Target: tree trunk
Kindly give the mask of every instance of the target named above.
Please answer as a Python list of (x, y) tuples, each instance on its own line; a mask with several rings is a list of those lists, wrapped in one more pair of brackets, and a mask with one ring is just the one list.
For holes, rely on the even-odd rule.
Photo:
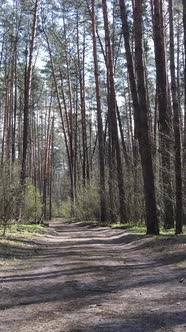
[(71, 192), (71, 212), (73, 217), (74, 207), (74, 196), (75, 194), (74, 189), (75, 191), (74, 184), (74, 176), (72, 166), (71, 156), (70, 152), (70, 148), (68, 142), (67, 132), (63, 115), (63, 113), (60, 95), (59, 91), (57, 78), (56, 75), (53, 61), (52, 54), (50, 46), (48, 37), (45, 31), (44, 32), (48, 48), (51, 66), (53, 79), (54, 80), (54, 84), (56, 91), (57, 100), (59, 109), (59, 112), (61, 120), (62, 128), (64, 136), (65, 146), (67, 155), (69, 170), (70, 174)]
[(160, 136), (160, 147), (162, 159), (162, 171), (163, 189), (164, 211), (164, 226), (166, 229), (174, 227), (174, 218), (172, 198), (171, 170), (170, 155), (170, 147), (171, 125), (171, 117), (169, 107), (168, 92), (167, 71), (166, 67), (165, 46), (163, 23), (162, 9), (160, 0), (154, 0), (154, 40), (155, 54), (156, 72), (157, 80), (158, 98), (159, 114)]
[(101, 221), (103, 224), (106, 220), (106, 207), (105, 186), (105, 170), (104, 151), (103, 130), (102, 120), (101, 103), (100, 97), (99, 78), (99, 73), (98, 64), (97, 53), (96, 36), (96, 32), (95, 11), (95, 1), (93, 0), (91, 2), (91, 7), (92, 11), (91, 15), (92, 21), (92, 29), (93, 47), (94, 69), (96, 97), (97, 113), (98, 136), (99, 148), (99, 162), (100, 184), (100, 199), (101, 217)]
[(84, 68), (85, 64), (85, 30), (83, 33), (82, 58), (80, 56), (81, 50), (80, 50), (79, 29), (79, 13), (77, 10), (77, 46), (78, 66), (79, 75), (80, 95), (81, 115), (82, 136), (82, 147), (83, 151), (82, 158), (82, 166), (83, 186), (87, 185), (86, 184), (86, 181), (89, 182), (89, 176), (88, 157), (87, 138), (86, 119), (85, 90), (85, 72)]
[(185, 200), (186, 194), (186, 4), (185, 0), (183, 0), (183, 18), (184, 36), (184, 128), (183, 147), (183, 162), (184, 180), (184, 221), (186, 218), (186, 198)]
[(111, 135), (113, 154), (112, 152), (113, 157), (116, 152), (117, 174), (117, 179), (119, 191), (120, 214), (120, 222), (127, 222), (126, 209), (125, 194), (124, 185), (122, 165), (120, 147), (118, 133), (117, 121), (116, 112), (116, 101), (114, 81), (113, 66), (111, 47), (109, 32), (108, 16), (107, 9), (107, 0), (102, 0), (102, 6), (104, 22), (105, 37), (106, 55), (106, 60), (108, 80), (108, 89), (109, 87), (108, 96), (109, 116)]
[(183, 214), (182, 193), (182, 188), (181, 155), (181, 149), (180, 128), (179, 109), (178, 98), (176, 81), (175, 66), (175, 57), (174, 34), (174, 24), (173, 17), (174, 19), (173, 10), (173, 1), (169, 0), (169, 20), (170, 42), (170, 65), (171, 81), (172, 101), (173, 105), (174, 127), (175, 150), (175, 168), (176, 190), (176, 207), (175, 211), (176, 219), (176, 234), (182, 233), (182, 220)]
[(23, 146), (22, 157), (21, 178), (21, 184), (22, 188), (25, 184), (26, 176), (26, 168), (27, 152), (28, 142), (29, 122), (30, 101), (31, 91), (33, 63), (33, 54), (35, 42), (37, 23), (37, 14), (38, 10), (39, 0), (36, 0), (35, 2), (33, 16), (33, 21), (31, 37), (29, 53), (28, 66), (26, 65), (25, 72), (25, 81), (24, 102), (24, 109), (23, 130)]
[[(124, 0), (119, 0), (122, 24), (122, 29), (124, 37), (125, 46), (127, 61), (127, 66), (129, 75), (130, 87), (132, 96), (134, 111), (135, 132), (139, 142), (139, 147), (141, 159), (143, 175), (144, 187), (144, 191), (146, 214), (146, 218), (147, 234), (158, 234), (159, 232), (155, 197), (154, 178), (153, 172), (152, 163), (151, 147), (149, 138), (148, 127), (147, 110), (141, 108), (144, 101), (141, 99), (145, 98), (145, 93), (142, 97), (144, 86), (141, 89), (139, 80), (139, 101), (138, 98), (137, 87), (134, 72), (132, 55), (130, 46), (130, 42), (129, 29), (127, 19), (126, 9)], [(140, 41), (139, 60), (140, 60), (138, 69), (140, 76), (138, 79), (138, 81), (143, 74), (143, 67), (141, 63), (142, 51), (142, 46)], [(138, 24), (140, 24), (140, 31), (141, 29), (141, 23), (140, 12), (138, 12), (138, 16), (135, 18), (139, 20)], [(136, 31), (138, 35), (139, 32), (141, 36), (141, 32)], [(141, 9), (137, 7), (138, 10)]]
[[(184, 34), (184, 59), (185, 57), (184, 66), (184, 98), (185, 96), (184, 101), (184, 113), (185, 117), (184, 124), (184, 134), (185, 150), (186, 148), (186, 4), (185, 0), (183, 0), (183, 18)], [(186, 152), (185, 153), (186, 155)]]

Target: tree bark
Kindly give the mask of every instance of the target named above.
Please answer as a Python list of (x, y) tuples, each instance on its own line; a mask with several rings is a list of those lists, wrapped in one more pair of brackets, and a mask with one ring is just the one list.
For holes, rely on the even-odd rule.
[[(122, 23), (122, 28), (124, 39), (127, 61), (127, 66), (129, 75), (130, 87), (132, 96), (134, 111), (135, 133), (138, 140), (142, 166), (144, 186), (144, 193), (146, 213), (146, 218), (147, 234), (158, 234), (159, 232), (155, 195), (154, 179), (152, 163), (151, 147), (149, 138), (148, 127), (147, 110), (141, 108), (143, 104), (143, 98), (145, 98), (145, 93), (142, 97), (144, 87), (140, 88), (140, 80), (139, 83), (139, 100), (138, 97), (137, 86), (134, 73), (133, 61), (132, 56), (130, 44), (130, 39), (128, 23), (127, 18), (126, 8), (124, 0), (119, 1), (120, 6), (120, 10)], [(139, 53), (140, 61), (138, 71), (139, 71), (138, 76), (138, 81), (140, 78), (143, 74), (143, 68), (142, 63), (140, 66), (142, 54), (141, 43), (140, 41), (140, 45)], [(138, 23), (139, 25), (140, 31), (135, 33), (141, 33), (141, 24), (140, 11), (135, 19), (140, 21)], [(141, 9), (137, 7), (138, 11)]]
[(93, 48), (94, 68), (95, 86), (96, 94), (97, 116), (98, 133), (99, 151), (99, 161), (100, 183), (100, 199), (101, 217), (101, 221), (103, 224), (106, 220), (106, 206), (105, 185), (105, 171), (104, 150), (103, 129), (102, 119), (101, 102), (100, 98), (99, 77), (99, 73), (98, 62), (97, 53), (96, 36), (96, 32), (95, 11), (95, 1), (93, 0), (91, 2), (91, 7), (92, 13), (91, 11), (92, 25), (92, 30)]
[(30, 101), (31, 91), (33, 63), (33, 54), (35, 42), (36, 33), (37, 25), (37, 14), (38, 10), (39, 0), (36, 0), (35, 2), (33, 16), (33, 21), (31, 37), (29, 52), (28, 67), (28, 69), (26, 65), (25, 72), (25, 81), (24, 102), (24, 109), (23, 130), (23, 146), (22, 157), (21, 178), (21, 186), (25, 186), (26, 174), (26, 169), (27, 153), (28, 141), (29, 121)]
[(181, 146), (180, 129), (179, 108), (177, 88), (176, 80), (175, 67), (175, 57), (174, 34), (174, 24), (173, 5), (173, 1), (169, 0), (169, 20), (170, 42), (170, 66), (171, 80), (172, 102), (173, 106), (174, 126), (175, 151), (175, 168), (176, 190), (176, 206), (175, 210), (176, 220), (176, 234), (182, 233), (182, 221), (183, 213), (182, 192), (182, 175), (181, 168), (182, 170), (181, 159)]
[(183, 0), (183, 19), (184, 37), (184, 121), (183, 146), (183, 162), (184, 180), (184, 221), (186, 218), (186, 198), (185, 200), (186, 194), (186, 4), (185, 0)]
[(160, 147), (162, 159), (162, 171), (163, 189), (164, 211), (164, 226), (166, 229), (174, 227), (174, 215), (172, 199), (171, 167), (170, 158), (170, 147), (171, 125), (171, 117), (169, 107), (168, 91), (167, 72), (166, 65), (164, 32), (163, 23), (163, 19), (161, 1), (159, 0), (154, 0), (154, 40), (155, 54), (156, 72), (157, 80), (158, 98), (159, 114), (160, 136)]
[(116, 111), (116, 101), (114, 81), (113, 64), (112, 58), (111, 47), (109, 32), (108, 18), (107, 7), (107, 0), (102, 0), (102, 6), (104, 22), (105, 37), (106, 55), (107, 74), (108, 78), (108, 94), (109, 118), (111, 134), (112, 149), (113, 153), (112, 154), (114, 158), (114, 153), (116, 153), (117, 173), (117, 179), (119, 191), (120, 215), (120, 222), (127, 222), (126, 209), (125, 193), (124, 186), (123, 172), (122, 165), (120, 147), (119, 142), (117, 122)]

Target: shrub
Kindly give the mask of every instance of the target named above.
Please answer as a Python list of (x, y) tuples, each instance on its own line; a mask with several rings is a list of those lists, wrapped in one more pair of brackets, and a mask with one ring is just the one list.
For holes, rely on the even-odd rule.
[(20, 186), (20, 168), (18, 164), (14, 164), (12, 168), (9, 163), (5, 162), (0, 169), (0, 223), (3, 227), (3, 235), (5, 235), (7, 226), (12, 222), (19, 219), (24, 220), (28, 222), (35, 220), (40, 220), (42, 213), (42, 201), (39, 193), (37, 189), (33, 185), (30, 179), (26, 180), (25, 193)]
[[(81, 188), (79, 192), (76, 200), (75, 209), (75, 216), (81, 220), (85, 221), (90, 220), (99, 220), (100, 216), (100, 207), (99, 188), (94, 183), (90, 183), (92, 184), (86, 186), (85, 188)], [(66, 218), (70, 218), (71, 216), (71, 199), (68, 197), (66, 201), (63, 203), (62, 210), (62, 215)]]
[(40, 194), (38, 190), (32, 183), (30, 179), (27, 179), (25, 189), (25, 196), (24, 205), (23, 218), (27, 221), (29, 222), (34, 220), (36, 221), (40, 219), (42, 214), (42, 202)]
[(18, 167), (14, 169), (14, 173), (10, 174), (10, 172), (9, 165), (4, 164), (1, 168), (0, 177), (0, 221), (3, 226), (3, 235), (5, 235), (6, 229), (7, 226), (9, 222), (15, 218), (17, 212), (17, 208), (20, 198), (20, 187)]
[(69, 197), (62, 203), (62, 207), (61, 212), (62, 216), (68, 219), (72, 217), (71, 212), (72, 212), (71, 207), (72, 205), (70, 197)]
[(100, 204), (99, 191), (98, 187), (94, 184), (91, 184), (86, 187), (81, 189), (78, 195), (75, 209), (77, 217), (82, 220), (99, 220), (100, 216)]

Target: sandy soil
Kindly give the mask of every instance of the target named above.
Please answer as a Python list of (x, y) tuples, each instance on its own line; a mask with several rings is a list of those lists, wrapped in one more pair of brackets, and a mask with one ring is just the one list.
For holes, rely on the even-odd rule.
[(68, 225), (55, 222), (55, 231), (44, 238), (35, 240), (22, 239), (23, 247), (15, 246), (15, 256), (16, 260), (0, 266), (0, 332), (29, 332), (33, 331), (38, 332), (91, 332), (96, 331), (115, 332), (119, 331), (132, 332), (152, 332), (156, 331), (179, 332), (186, 331), (186, 245), (181, 241), (173, 239), (158, 240), (135, 234), (128, 234), (120, 230), (112, 230), (108, 228), (94, 228), (89, 226), (75, 225)]

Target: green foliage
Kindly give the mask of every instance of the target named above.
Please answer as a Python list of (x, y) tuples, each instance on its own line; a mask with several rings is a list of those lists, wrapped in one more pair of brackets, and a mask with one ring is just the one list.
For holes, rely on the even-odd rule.
[[(15, 223), (11, 224), (10, 223), (7, 227), (7, 232), (8, 237), (11, 236), (16, 236), (21, 235), (29, 237), (36, 237), (44, 235), (46, 232), (45, 233), (46, 228), (42, 225), (34, 224), (34, 225)], [(3, 229), (1, 226), (0, 228), (0, 232), (1, 234), (3, 233)]]
[(120, 223), (115, 223), (117, 224), (113, 224), (110, 226), (114, 229), (121, 229), (125, 230), (130, 233), (146, 234), (146, 228), (144, 224), (136, 224), (128, 223), (124, 224)]
[[(124, 224), (120, 223), (115, 223), (117, 224), (113, 224), (110, 226), (114, 229), (121, 229), (125, 230), (130, 233), (146, 234), (146, 226), (142, 223), (137, 223), (139, 224), (133, 223), (128, 223)], [(167, 230), (166, 231), (162, 225), (160, 227), (160, 235), (166, 235), (168, 236), (175, 235), (175, 230), (174, 228)], [(183, 234), (185, 234), (186, 232), (186, 228), (184, 225), (183, 230)]]
[[(79, 219), (84, 221), (91, 220), (99, 220), (100, 216), (100, 207), (99, 194), (99, 190), (95, 183), (90, 183), (92, 184), (88, 185), (84, 188), (82, 187), (77, 196), (75, 207), (74, 206), (75, 216)], [(68, 198), (63, 204), (62, 211), (62, 215), (66, 218), (70, 218), (71, 216), (71, 212), (72, 206), (70, 198)]]
[(100, 209), (99, 192), (98, 187), (95, 186), (97, 185), (92, 184), (84, 188), (82, 188), (78, 195), (77, 199), (76, 210), (76, 214), (79, 219), (84, 220), (99, 220), (100, 214)]
[(42, 212), (42, 202), (40, 194), (38, 190), (33, 185), (30, 179), (28, 179), (26, 183), (25, 193), (24, 210), (24, 219), (28, 222), (35, 220), (39, 220), (41, 218)]
[(25, 200), (23, 201), (24, 194), (20, 187), (20, 173), (19, 166), (14, 165), (14, 168), (10, 169), (9, 164), (4, 163), (0, 171), (0, 224), (3, 228), (3, 235), (5, 235), (7, 226), (14, 220), (20, 218), (20, 207), (22, 207), (21, 219), (27, 220), (27, 222), (40, 219), (42, 212), (42, 203), (40, 195), (37, 189), (33, 185), (30, 179), (27, 180), (25, 187)]
[(68, 197), (66, 201), (62, 203), (62, 207), (61, 212), (62, 216), (68, 219), (72, 218), (71, 217), (71, 209), (72, 203), (70, 197)]
[(10, 166), (5, 164), (1, 167), (0, 174), (0, 203), (1, 201), (0, 208), (0, 222), (4, 229), (4, 236), (5, 234), (7, 225), (9, 221), (15, 218), (17, 210), (17, 206), (20, 199), (20, 183), (18, 173), (19, 175), (19, 171), (18, 167), (14, 167), (14, 171), (10, 171), (9, 167)]

